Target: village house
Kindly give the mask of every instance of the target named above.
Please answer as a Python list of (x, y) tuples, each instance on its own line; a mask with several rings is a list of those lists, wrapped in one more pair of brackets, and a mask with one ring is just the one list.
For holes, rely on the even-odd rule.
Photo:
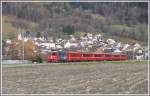
[[(43, 37), (35, 37), (27, 36), (23, 38), (24, 37), (20, 34), (18, 34), (18, 36), (17, 40), (23, 40), (24, 42), (28, 42), (26, 41), (31, 40), (34, 44), (38, 46), (40, 51), (41, 52), (45, 53), (46, 52), (56, 50), (54, 51), (60, 50), (58, 51), (65, 50), (88, 52), (92, 52), (107, 53), (130, 53), (130, 57), (132, 56), (131, 60), (132, 58), (139, 60), (148, 58), (148, 51), (142, 49), (141, 45), (137, 43), (131, 44), (133, 45), (128, 44), (124, 44), (121, 42), (117, 42), (113, 39), (109, 38), (105, 40), (102, 39), (102, 35), (100, 34), (92, 35), (94, 34), (88, 33), (83, 36), (82, 36), (78, 39), (77, 39), (72, 35), (69, 36), (63, 39), (61, 38), (54, 38), (57, 40), (55, 40), (51, 37), (47, 38), (47, 39)], [(7, 45), (11, 45), (13, 43), (12, 41), (8, 39), (6, 42)], [(8, 46), (4, 49), (9, 50), (9, 46)]]

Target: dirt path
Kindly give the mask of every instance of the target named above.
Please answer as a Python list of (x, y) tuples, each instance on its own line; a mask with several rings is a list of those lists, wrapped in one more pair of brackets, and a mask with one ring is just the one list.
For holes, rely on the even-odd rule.
[(78, 65), (49, 65), (35, 66), (17, 67), (7, 68), (3, 68), (3, 94), (56, 94), (146, 94), (148, 91), (148, 69), (147, 71), (148, 65), (146, 64), (99, 64), (83, 65), (85, 64), (80, 65), (76, 64)]

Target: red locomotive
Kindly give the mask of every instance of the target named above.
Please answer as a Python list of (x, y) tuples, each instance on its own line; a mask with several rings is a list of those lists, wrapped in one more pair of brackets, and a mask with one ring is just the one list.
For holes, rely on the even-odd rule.
[(70, 61), (117, 61), (126, 60), (127, 58), (125, 54), (110, 54), (102, 53), (104, 54), (90, 53), (74, 52), (52, 52), (48, 54), (48, 56), (47, 61), (50, 62), (55, 62)]

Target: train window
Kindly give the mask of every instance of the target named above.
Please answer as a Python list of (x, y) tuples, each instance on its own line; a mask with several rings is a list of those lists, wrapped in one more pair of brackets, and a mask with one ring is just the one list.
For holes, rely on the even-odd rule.
[(102, 57), (104, 55), (100, 54), (95, 54), (94, 57)]
[(103, 57), (103, 54), (95, 54), (95, 57)]
[(93, 55), (91, 54), (83, 54), (83, 57), (91, 57)]
[(56, 53), (52, 53), (52, 55), (56, 55)]
[(87, 55), (85, 54), (83, 54), (83, 57), (87, 57)]
[(112, 56), (108, 54), (104, 55), (107, 57), (111, 57)]
[(125, 57), (125, 55), (121, 55), (121, 57)]
[(114, 57), (119, 57), (119, 55), (114, 55)]

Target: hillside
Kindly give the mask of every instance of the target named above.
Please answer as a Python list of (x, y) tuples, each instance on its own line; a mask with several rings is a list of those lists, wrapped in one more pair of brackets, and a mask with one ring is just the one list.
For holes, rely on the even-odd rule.
[(63, 38), (65, 34), (69, 35), (72, 34), (79, 35), (81, 35), (76, 33), (85, 33), (87, 32), (95, 34), (96, 33), (100, 33), (107, 37), (111, 37), (126, 42), (138, 42), (142, 44), (147, 44), (148, 40), (148, 25), (147, 27), (148, 21), (148, 3), (145, 2), (141, 3), (122, 3), (107, 3), (103, 2), (97, 3), (78, 3), (80, 2), (74, 3), (76, 2), (68, 3), (70, 2), (64, 3), (56, 3), (52, 2), (46, 3), (8, 3), (3, 2), (3, 35), (4, 39), (8, 38), (12, 39), (15, 38), (20, 30), (24, 30), (29, 32), (30, 34), (36, 36), (37, 32), (41, 32), (43, 36), (49, 37), (50, 36), (57, 37), (61, 37)]

